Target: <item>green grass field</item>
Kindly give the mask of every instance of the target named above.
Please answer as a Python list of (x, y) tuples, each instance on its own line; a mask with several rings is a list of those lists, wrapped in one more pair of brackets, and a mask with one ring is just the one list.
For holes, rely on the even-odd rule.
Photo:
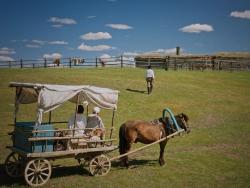
[[(156, 145), (130, 156), (131, 169), (127, 169), (120, 167), (118, 162), (113, 162), (111, 170), (105, 177), (91, 177), (86, 169), (79, 167), (74, 159), (62, 159), (54, 161), (52, 165), (59, 166), (53, 169), (51, 178), (45, 187), (62, 187), (105, 188), (112, 187), (117, 188), (134, 187), (138, 188), (159, 187), (250, 187), (250, 72), (225, 72), (173, 71), (155, 70), (156, 78), (155, 87), (152, 95), (147, 95), (144, 77), (144, 69), (123, 68), (89, 69), (65, 69), (0, 69), (0, 143), (0, 165), (1, 169), (0, 186), (5, 187), (27, 187), (23, 179), (12, 179), (5, 176), (3, 168), (4, 160), (10, 152), (5, 147), (11, 143), (8, 132), (12, 131), (14, 100), (15, 90), (8, 87), (10, 81), (83, 85), (92, 85), (120, 90), (118, 108), (115, 118), (116, 136), (117, 139), (119, 127), (125, 120), (134, 119), (152, 120), (161, 116), (163, 108), (169, 107), (175, 114), (183, 112), (189, 115), (192, 130), (190, 134), (176, 137), (168, 141), (165, 154), (166, 166), (160, 167), (158, 163), (159, 146)], [(53, 121), (66, 121), (75, 108), (74, 104), (68, 103), (53, 112)], [(35, 105), (22, 105), (17, 119), (22, 121), (35, 119)], [(101, 113), (106, 127), (110, 126), (112, 112), (104, 109)], [(114, 151), (111, 155), (118, 155), (118, 151)], [(133, 147), (141, 146), (138, 144)]]

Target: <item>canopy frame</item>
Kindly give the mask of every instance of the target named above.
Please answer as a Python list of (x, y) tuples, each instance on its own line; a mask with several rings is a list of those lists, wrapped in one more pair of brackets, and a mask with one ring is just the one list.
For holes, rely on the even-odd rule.
[[(19, 108), (19, 104), (24, 104), (37, 103), (37, 114), (36, 125), (41, 125), (42, 119), (42, 114), (50, 111), (49, 118), (49, 123), (51, 120), (51, 111), (55, 109), (63, 104), (67, 101), (75, 103), (77, 107), (81, 103), (83, 104), (84, 101), (86, 101), (102, 108), (111, 110), (116, 111), (117, 107), (118, 97), (119, 91), (107, 88), (103, 88), (94, 86), (84, 85), (59, 85), (32, 83), (10, 82), (9, 86), (16, 88), (15, 102), (14, 121), (15, 125), (17, 120), (16, 116)], [(113, 125), (114, 117), (112, 118), (112, 127)], [(114, 113), (113, 111), (113, 117)]]

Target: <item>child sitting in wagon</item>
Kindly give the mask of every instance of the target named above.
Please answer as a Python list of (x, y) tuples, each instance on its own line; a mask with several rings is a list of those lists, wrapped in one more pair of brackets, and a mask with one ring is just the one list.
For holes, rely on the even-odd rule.
[[(105, 128), (102, 120), (100, 116), (99, 117), (100, 109), (99, 107), (94, 107), (93, 110), (92, 114), (89, 115), (87, 119), (87, 124), (86, 128), (93, 129), (88, 131), (90, 132), (94, 132), (91, 134), (94, 135), (90, 138), (93, 140), (93, 139), (97, 139), (98, 136), (101, 139), (103, 139), (105, 131), (104, 130)], [(97, 131), (98, 133), (98, 135), (93, 134), (93, 133), (97, 132), (92, 130), (95, 129), (101, 130), (102, 131)]]

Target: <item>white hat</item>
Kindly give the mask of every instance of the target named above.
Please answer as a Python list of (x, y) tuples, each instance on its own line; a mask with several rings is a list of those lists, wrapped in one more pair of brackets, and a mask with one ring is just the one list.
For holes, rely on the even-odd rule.
[(94, 113), (100, 113), (100, 108), (98, 107), (94, 107), (93, 110)]

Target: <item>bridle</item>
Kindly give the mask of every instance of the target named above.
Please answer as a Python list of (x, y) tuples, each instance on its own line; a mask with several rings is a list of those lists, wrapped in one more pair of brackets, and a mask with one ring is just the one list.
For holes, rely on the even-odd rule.
[(180, 119), (182, 123), (185, 127), (187, 129), (189, 127), (188, 124), (183, 115), (179, 114), (178, 116)]

